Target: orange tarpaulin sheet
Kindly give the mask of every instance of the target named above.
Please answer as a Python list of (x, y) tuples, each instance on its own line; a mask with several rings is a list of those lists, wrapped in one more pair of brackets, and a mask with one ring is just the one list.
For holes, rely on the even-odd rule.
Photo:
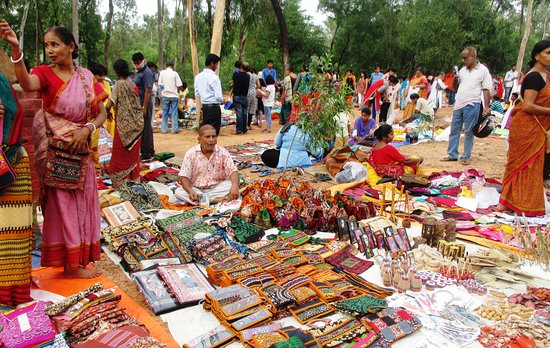
[(67, 297), (85, 289), (98, 282), (102, 283), (105, 288), (116, 288), (116, 293), (122, 296), (120, 306), (125, 308), (126, 313), (132, 317), (136, 318), (138, 322), (145, 325), (150, 332), (151, 336), (162, 342), (167, 344), (166, 348), (180, 348), (170, 334), (143, 308), (120, 289), (110, 279), (103, 275), (97, 278), (91, 279), (69, 279), (64, 277), (62, 268), (41, 267), (32, 270), (32, 277), (37, 280), (39, 286), (38, 289), (44, 290)]

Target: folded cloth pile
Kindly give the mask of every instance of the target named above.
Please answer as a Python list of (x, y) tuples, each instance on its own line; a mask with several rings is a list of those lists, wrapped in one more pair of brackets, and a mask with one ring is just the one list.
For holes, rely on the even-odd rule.
[[(17, 347), (23, 347), (48, 346), (54, 343), (57, 333), (53, 324), (44, 310), (48, 304), (47, 302), (38, 301), (29, 303), (9, 312), (0, 313), (0, 327), (3, 329), (0, 332), (0, 346), (8, 348)], [(64, 343), (63, 339), (60, 343)]]
[(46, 308), (46, 312), (50, 315), (59, 329), (67, 334), (67, 340), (72, 344), (85, 342), (91, 334), (95, 332), (102, 321), (111, 324), (115, 327), (136, 323), (136, 320), (125, 313), (124, 308), (118, 306), (121, 296), (115, 293), (115, 289), (104, 289), (100, 282), (91, 287), (58, 303), (50, 305)]

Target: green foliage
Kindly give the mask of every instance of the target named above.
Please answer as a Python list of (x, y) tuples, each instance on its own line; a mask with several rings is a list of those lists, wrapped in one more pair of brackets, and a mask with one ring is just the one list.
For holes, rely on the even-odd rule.
[[(350, 91), (348, 87), (337, 88), (335, 85), (327, 81), (325, 77), (327, 72), (332, 71), (332, 57), (328, 55), (320, 57), (312, 56), (310, 66), (312, 71), (317, 71), (317, 73), (312, 73), (310, 98), (309, 103), (298, 116), (297, 124), (301, 126), (303, 133), (309, 135), (311, 141), (308, 145), (312, 148), (326, 147), (326, 143), (342, 132), (339, 122), (336, 116), (342, 112), (350, 112), (350, 109), (346, 102), (346, 95)], [(295, 94), (293, 102), (301, 104), (301, 95)]]
[[(340, 70), (351, 68), (357, 72), (361, 70), (372, 71), (377, 65), (384, 69), (393, 66), (397, 68), (400, 75), (410, 75), (416, 66), (422, 67), (431, 74), (441, 71), (449, 71), (453, 65), (460, 65), (460, 53), (465, 46), (474, 45), (478, 50), (479, 60), (488, 65), (493, 75), (504, 73), (515, 62), (521, 40), (519, 7), (517, 1), (505, 0), (471, 0), (467, 1), (445, 0), (320, 0), (319, 7), (329, 15), (328, 23), (332, 33), (331, 43), (332, 53)], [(533, 29), (528, 49), (548, 31), (550, 24), (546, 18), (550, 13), (548, 0), (539, 0), (535, 7), (533, 21)]]

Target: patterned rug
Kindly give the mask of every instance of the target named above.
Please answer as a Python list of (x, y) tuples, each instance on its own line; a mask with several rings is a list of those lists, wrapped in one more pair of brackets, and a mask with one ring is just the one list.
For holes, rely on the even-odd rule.
[(260, 162), (261, 160), (260, 155), (266, 150), (274, 147), (274, 140), (266, 140), (264, 141), (251, 142), (242, 144), (226, 146), (226, 148), (230, 153), (232, 155), (235, 162)]

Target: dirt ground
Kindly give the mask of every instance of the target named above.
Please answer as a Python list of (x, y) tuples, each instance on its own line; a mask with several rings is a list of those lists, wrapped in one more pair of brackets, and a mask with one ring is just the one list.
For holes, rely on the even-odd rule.
[[(484, 170), (487, 177), (494, 178), (500, 180), (503, 174), (506, 161), (506, 141), (502, 139), (490, 138), (481, 139), (475, 138), (471, 167)], [(400, 147), (399, 151), (406, 155), (416, 155), (424, 157), (424, 168), (432, 170), (461, 170), (465, 168), (459, 162), (440, 162), (441, 157), (446, 156), (447, 142), (428, 142), (419, 144)], [(169, 134), (155, 133), (154, 136), (156, 152), (168, 151), (173, 152), (179, 157), (183, 156), (186, 151), (197, 143), (197, 134), (195, 130), (184, 130), (178, 134)], [(246, 134), (237, 136), (234, 125), (222, 127), (218, 142), (221, 146), (241, 144), (247, 142), (260, 141), (274, 138), (279, 126), (276, 120), (271, 133), (264, 134), (256, 125)], [(452, 114), (452, 108), (443, 108), (438, 111), (436, 118), (436, 126), (443, 128), (449, 125)], [(360, 113), (358, 109), (354, 108), (354, 114), (357, 118)], [(460, 150), (464, 147), (461, 141)]]

